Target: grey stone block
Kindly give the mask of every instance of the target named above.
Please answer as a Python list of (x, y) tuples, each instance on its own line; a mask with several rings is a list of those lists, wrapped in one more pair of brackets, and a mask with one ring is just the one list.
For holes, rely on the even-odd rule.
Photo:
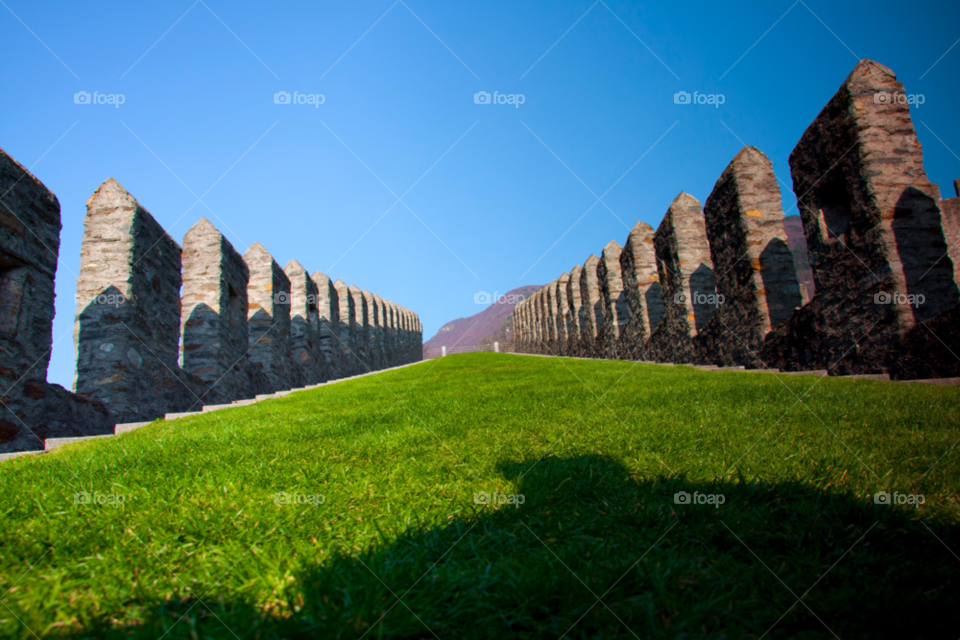
[(200, 399), (205, 390), (203, 382), (181, 371), (178, 364), (180, 324), (181, 253), (179, 246), (163, 229), (145, 208), (111, 177), (100, 186), (87, 202), (77, 293), (78, 310), (75, 318), (74, 338), (77, 351), (77, 371), (74, 384), (75, 392), (103, 403), (118, 422), (151, 420), (170, 410), (186, 410), (203, 405)]

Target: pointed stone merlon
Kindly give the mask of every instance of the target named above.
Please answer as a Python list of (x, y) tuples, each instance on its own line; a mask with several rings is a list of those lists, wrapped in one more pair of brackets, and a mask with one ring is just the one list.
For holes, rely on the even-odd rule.
[(376, 311), (376, 345), (379, 363), (381, 368), (386, 368), (390, 366), (390, 355), (388, 351), (387, 338), (389, 323), (387, 308), (385, 302), (380, 296), (373, 294), (373, 300)]
[(381, 355), (379, 351), (378, 328), (379, 320), (379, 310), (374, 295), (370, 292), (362, 289), (361, 294), (367, 314), (366, 330), (367, 340), (367, 348), (368, 366), (373, 370), (381, 369)]
[(348, 285), (348, 291), (354, 307), (355, 313), (353, 318), (354, 322), (351, 332), (354, 339), (355, 352), (360, 364), (359, 371), (365, 372), (370, 370), (369, 347), (369, 311), (362, 290), (354, 285)]
[(225, 237), (206, 218), (202, 218), (184, 235), (182, 255), (183, 290), (181, 304), (182, 350), (182, 366), (184, 371), (199, 378), (212, 387), (213, 396), (224, 401), (252, 397), (261, 391), (246, 369), (249, 365), (246, 355), (249, 348), (249, 335), (247, 323), (247, 291), (249, 271), (242, 257)]
[(620, 262), (622, 247), (615, 241), (611, 240), (603, 249), (597, 268), (597, 285), (601, 299), (603, 324), (598, 331), (597, 339), (599, 352), (603, 357), (610, 358), (619, 357), (618, 344), (620, 333), (629, 320), (629, 310), (623, 290)]
[(845, 286), (851, 274), (844, 274), (845, 265), (832, 259), (843, 250), (855, 255), (890, 286), (898, 287), (899, 293), (923, 294), (927, 302), (921, 305), (893, 302), (890, 306), (897, 310), (898, 324), (905, 328), (957, 304), (952, 261), (940, 258), (947, 252), (938, 205), (939, 189), (928, 180), (923, 165), (923, 157), (907, 104), (891, 97), (904, 94), (904, 88), (890, 69), (874, 61), (864, 60), (857, 65), (836, 94), (802, 136), (790, 157), (795, 193), (807, 193), (799, 202), (818, 291), (824, 286)]
[(247, 290), (248, 304), (247, 316), (249, 331), (249, 358), (252, 365), (266, 376), (270, 387), (269, 391), (283, 390), (301, 386), (299, 374), (290, 361), (290, 282), (285, 273), (262, 244), (255, 242), (245, 252), (243, 258), (249, 270), (249, 281)]
[(301, 383), (305, 385), (314, 385), (326, 379), (326, 363), (320, 349), (319, 291), (317, 286), (306, 270), (297, 260), (290, 260), (284, 268), (284, 272), (290, 282), (290, 354), (293, 365), (299, 369)]
[(552, 354), (556, 352), (558, 341), (558, 302), (556, 297), (557, 291), (558, 281), (554, 280), (544, 288), (545, 309), (547, 321), (547, 330), (548, 334), (547, 341), (547, 352)]
[(318, 334), (318, 342), (319, 350), (325, 364), (324, 380), (332, 380), (343, 376), (343, 363), (341, 358), (340, 339), (340, 317), (339, 296), (332, 280), (323, 273), (317, 271), (310, 275), (317, 292)]
[(350, 293), (349, 288), (343, 281), (338, 279), (333, 285), (337, 293), (339, 309), (339, 321), (340, 329), (338, 346), (340, 350), (344, 376), (354, 375), (363, 372), (363, 367), (358, 355), (356, 341), (357, 341), (356, 310), (353, 297)]
[(598, 284), (597, 272), (600, 261), (597, 257), (591, 254), (583, 265), (580, 276), (580, 283), (581, 305), (580, 312), (581, 344), (581, 356), (586, 357), (594, 357), (597, 353), (596, 339), (603, 324), (603, 304)]
[(567, 293), (570, 275), (567, 272), (559, 276), (553, 289), (556, 305), (556, 327), (557, 335), (555, 353), (563, 355), (567, 353), (567, 348), (570, 314)]
[(567, 339), (566, 354), (574, 356), (580, 355), (581, 324), (580, 326), (582, 301), (580, 289), (580, 280), (583, 268), (577, 264), (567, 276), (566, 297), (568, 310), (567, 315)]
[(143, 206), (114, 179), (110, 178), (100, 185), (88, 201), (81, 250), (74, 335), (77, 352), (77, 371), (74, 384), (75, 392), (104, 403), (118, 423), (151, 420), (172, 411), (200, 410), (197, 390), (188, 384), (178, 366), (180, 330), (181, 249)]
[(58, 385), (48, 384), (46, 378), (52, 341), (52, 323), (54, 315), (54, 281), (59, 251), (60, 207), (56, 196), (14, 159), (0, 149), (0, 376), (4, 391), (0, 411), (0, 453), (43, 449), (43, 438), (88, 435), (107, 432), (114, 424), (103, 404), (77, 397)]
[(792, 254), (788, 248), (779, 186), (770, 160), (756, 148), (747, 146), (738, 153), (720, 176), (704, 207), (707, 236), (710, 244), (712, 261), (717, 275), (716, 282), (717, 293), (724, 298), (718, 305), (724, 315), (722, 322), (735, 331), (741, 343), (757, 349), (761, 340), (772, 328), (788, 318), (802, 303)]
[[(902, 85), (890, 69), (872, 60), (860, 61), (802, 136), (788, 159), (811, 260), (816, 292), (802, 315), (776, 336), (775, 354), (781, 365), (806, 359), (804, 348), (812, 343), (818, 345), (812, 360), (799, 363), (804, 366), (828, 366), (844, 373), (876, 373), (894, 364), (898, 340), (910, 329), (958, 304), (958, 291), (942, 225), (939, 189), (929, 181), (923, 167), (923, 156)], [(923, 297), (924, 304), (910, 303)]]
[(663, 319), (663, 292), (660, 284), (655, 249), (655, 233), (651, 225), (638, 221), (631, 231), (620, 255), (620, 265), (625, 299), (629, 314), (629, 319), (621, 337), (621, 343), (626, 354), (633, 356), (640, 355), (645, 342)]
[(696, 350), (693, 340), (699, 330), (703, 329), (716, 310), (716, 306), (709, 303), (715, 299), (714, 272), (701, 203), (689, 194), (682, 191), (670, 205), (654, 235), (654, 248), (657, 261), (658, 279), (662, 290), (663, 318), (642, 348), (642, 359), (676, 363), (693, 362)]

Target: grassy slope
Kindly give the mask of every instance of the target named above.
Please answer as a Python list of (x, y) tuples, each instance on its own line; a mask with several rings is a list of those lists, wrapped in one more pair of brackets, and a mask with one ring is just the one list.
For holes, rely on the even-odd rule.
[[(757, 637), (800, 637), (864, 636), (955, 637), (960, 587), (960, 524), (956, 499), (960, 478), (960, 402), (956, 388), (729, 372), (701, 372), (691, 368), (470, 353), (253, 405), (149, 426), (133, 433), (0, 464), (0, 636), (222, 638), (327, 637), (510, 637), (570, 636)], [(883, 489), (926, 494), (927, 504), (916, 510), (875, 505), (868, 494)], [(724, 506), (674, 505), (673, 493), (680, 490), (725, 494)], [(524, 506), (496, 508), (473, 503), (476, 491), (524, 494)], [(75, 491), (126, 496), (123, 506), (74, 504)], [(324, 495), (321, 506), (274, 504), (279, 491)]]

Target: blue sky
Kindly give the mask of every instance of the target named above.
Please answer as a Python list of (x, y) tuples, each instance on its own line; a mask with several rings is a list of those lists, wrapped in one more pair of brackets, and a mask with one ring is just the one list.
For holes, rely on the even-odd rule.
[[(912, 110), (930, 178), (949, 196), (960, 169), (957, 113), (960, 3), (783, 1), (746, 3), (524, 2), (399, 1), (246, 3), (217, 0), (147, 3), (1, 1), (0, 28), (7, 63), (0, 146), (26, 166), (60, 198), (63, 219), (50, 380), (70, 387), (75, 366), (71, 329), (85, 202), (102, 181), (113, 176), (178, 240), (201, 215), (211, 219), (241, 252), (259, 240), (282, 266), (291, 258), (419, 312), (426, 340), (446, 321), (479, 312), (474, 294), (548, 282), (615, 239), (622, 244), (637, 219), (656, 227), (674, 195), (685, 189), (703, 202), (725, 165), (745, 143), (757, 146), (772, 159), (779, 178), (789, 184), (788, 155), (802, 133), (860, 58), (873, 58), (894, 69), (909, 93), (924, 94), (924, 104)], [(675, 105), (675, 93), (723, 94), (720, 105)], [(475, 104), (474, 93), (523, 94), (523, 104)], [(79, 92), (123, 95), (123, 105), (73, 103)], [(324, 96), (322, 105), (274, 103), (279, 91)], [(784, 208), (796, 212), (793, 192), (784, 191)]]

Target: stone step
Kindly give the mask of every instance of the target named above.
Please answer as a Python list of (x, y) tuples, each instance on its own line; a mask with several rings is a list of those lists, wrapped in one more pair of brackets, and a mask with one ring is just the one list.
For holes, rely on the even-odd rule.
[(50, 451), (56, 448), (69, 444), (95, 439), (113, 437), (114, 434), (100, 434), (97, 435), (73, 437), (51, 438), (44, 440), (44, 451)]
[(254, 398), (252, 399), (235, 400), (231, 404), (231, 406), (245, 406), (254, 404), (258, 401)]
[(874, 380), (879, 381), (890, 381), (890, 377), (888, 373), (884, 373), (882, 374), (859, 374), (840, 376), (834, 376), (839, 378), (854, 379)]
[(942, 385), (956, 385), (960, 382), (960, 378), (938, 378), (934, 379), (923, 379), (903, 380), (900, 382)]
[(0, 454), (0, 461), (11, 459), (22, 456), (29, 455), (36, 455), (44, 452), (41, 450), (32, 450), (30, 451), (20, 451)]
[(231, 404), (212, 405), (208, 405), (203, 407), (201, 413), (206, 413), (223, 409), (230, 408), (234, 407), (239, 405)]
[(197, 412), (192, 412), (172, 413), (165, 414), (164, 419), (167, 420), (172, 420), (184, 417), (196, 415), (199, 415), (203, 412), (199, 411), (195, 411)]
[(789, 375), (808, 375), (827, 376), (828, 374), (827, 370), (810, 370), (806, 371), (785, 371), (781, 373)]
[(135, 430), (140, 428), (151, 423), (149, 422), (137, 422), (135, 423), (129, 423), (119, 424), (115, 425), (114, 430), (114, 434), (117, 435)]

